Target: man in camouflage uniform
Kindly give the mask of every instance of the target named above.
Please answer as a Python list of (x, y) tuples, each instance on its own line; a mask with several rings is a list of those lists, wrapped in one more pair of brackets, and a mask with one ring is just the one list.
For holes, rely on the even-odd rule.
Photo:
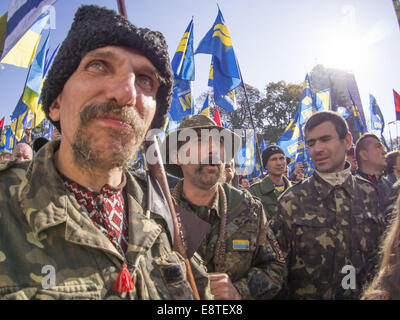
[(358, 169), (356, 173), (371, 183), (375, 189), (377, 193), (379, 201), (379, 209), (383, 212), (386, 200), (390, 193), (393, 185), (384, 176), (384, 171), (387, 165), (387, 161), (385, 157), (386, 154), (385, 149), (380, 139), (374, 134), (370, 133), (366, 133), (357, 140), (355, 150), (356, 159), (358, 164)]
[(291, 186), (291, 182), (283, 175), (287, 166), (287, 160), (283, 150), (279, 146), (273, 145), (265, 149), (262, 154), (263, 167), (268, 171), (268, 174), (263, 180), (252, 185), (248, 190), (252, 195), (258, 197), (262, 203), (269, 222), (272, 218), (272, 216), (275, 211), (278, 197)]
[[(224, 163), (229, 162), (240, 146), (240, 137), (228, 130), (217, 126), (213, 120), (203, 115), (186, 116), (182, 121), (178, 130), (167, 135), (164, 145), (168, 153), (165, 168), (171, 174), (184, 178), (175, 187), (172, 193), (173, 198), (177, 205), (196, 214), (201, 219), (211, 225), (197, 252), (205, 261), (209, 274), (211, 290), (216, 299), (266, 299), (271, 298), (280, 290), (286, 271), (285, 263), (274, 235), (268, 225), (261, 203), (255, 199), (246, 191), (241, 191), (223, 182)], [(181, 142), (181, 137), (185, 138), (188, 133), (191, 139)], [(214, 135), (206, 138), (207, 134), (202, 133), (214, 131)], [(184, 161), (185, 156), (190, 156), (189, 161)], [(220, 141), (220, 136), (224, 136), (224, 141)], [(232, 152), (232, 138), (234, 143)]]
[[(12, 161), (2, 165), (0, 173), (0, 299), (116, 299), (120, 298), (139, 299), (194, 299), (194, 293), (186, 278), (185, 262), (181, 256), (171, 249), (171, 242), (162, 217), (152, 212), (144, 213), (150, 206), (146, 201), (145, 190), (127, 171), (126, 166), (143, 140), (148, 129), (161, 127), (169, 106), (173, 79), (166, 44), (161, 33), (135, 27), (129, 21), (112, 11), (95, 6), (83, 6), (77, 12), (69, 34), (60, 49), (43, 87), (42, 100), (46, 114), (61, 133), (61, 139), (47, 143), (32, 162), (20, 163)], [(201, 299), (211, 297), (207, 275), (199, 257), (192, 257), (192, 268)], [(131, 282), (124, 282), (122, 276), (126, 277)]]
[(312, 115), (304, 127), (305, 141), (315, 167), (314, 174), (286, 191), (278, 200), (277, 209), (272, 221), (272, 226), (287, 262), (288, 272), (287, 283), (278, 297), (292, 299), (356, 299), (362, 291), (362, 286), (372, 278), (376, 264), (376, 255), (382, 230), (382, 217), (377, 210), (378, 200), (374, 188), (363, 178), (351, 175), (349, 163), (345, 162), (346, 150), (351, 147), (352, 137), (345, 122), (337, 113), (324, 111)]

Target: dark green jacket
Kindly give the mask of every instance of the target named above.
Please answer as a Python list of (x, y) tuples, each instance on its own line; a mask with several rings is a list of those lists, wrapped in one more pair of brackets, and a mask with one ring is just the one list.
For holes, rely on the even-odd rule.
[[(220, 232), (220, 218), (218, 212), (214, 212), (210, 218), (211, 227), (201, 245), (198, 252), (205, 262), (209, 272), (220, 272), (227, 273), (243, 299), (270, 299), (280, 290), (286, 275), (286, 267), (279, 246), (273, 233), (269, 226), (260, 201), (252, 197), (250, 193), (241, 191), (227, 184), (222, 185), (227, 198), (227, 213), (225, 246), (226, 252), (223, 267), (217, 268), (214, 262), (215, 248)], [(183, 193), (179, 194), (173, 192), (174, 199), (178, 205), (192, 211), (204, 220), (205, 212), (215, 210), (216, 206), (212, 204), (210, 208), (203, 206), (196, 206), (192, 204), (184, 197)], [(238, 240), (248, 244), (248, 248), (234, 248)]]
[[(263, 205), (264, 211), (266, 214), (269, 221), (271, 220), (276, 208), (277, 204), (277, 199), (283, 192), (276, 190), (274, 183), (270, 179), (268, 175), (264, 179), (252, 185), (248, 190), (252, 195), (260, 199)], [(285, 184), (285, 191), (292, 185), (290, 181), (283, 175), (283, 180)]]
[[(66, 190), (54, 166), (54, 151), (58, 146), (58, 142), (51, 142), (42, 148), (33, 161), (22, 164), (9, 163), (1, 165), (0, 174), (0, 299), (119, 299), (120, 295), (112, 289), (118, 274), (125, 259), (106, 237), (95, 226), (88, 215), (84, 212), (73, 195)], [(146, 198), (144, 191), (130, 174), (126, 172), (126, 200), (129, 228), (129, 241), (126, 256), (126, 261), (134, 282), (135, 289), (126, 296), (131, 299), (194, 299), (193, 291), (186, 279), (184, 259), (172, 249), (160, 215), (151, 214), (149, 218), (145, 216)], [(192, 266), (201, 298), (211, 298), (209, 283), (204, 267), (199, 262), (201, 258), (193, 257)], [(51, 270), (55, 271), (54, 286), (49, 277)]]

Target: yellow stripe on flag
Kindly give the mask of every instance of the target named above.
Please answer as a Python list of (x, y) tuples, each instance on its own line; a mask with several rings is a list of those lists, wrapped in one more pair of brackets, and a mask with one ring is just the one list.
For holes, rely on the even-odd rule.
[(14, 65), (19, 67), (28, 68), (29, 65), (31, 65), (38, 45), (40, 41), (41, 35), (35, 32), (28, 30), (21, 38), (16, 44), (7, 54), (1, 61), (1, 63), (9, 64)]

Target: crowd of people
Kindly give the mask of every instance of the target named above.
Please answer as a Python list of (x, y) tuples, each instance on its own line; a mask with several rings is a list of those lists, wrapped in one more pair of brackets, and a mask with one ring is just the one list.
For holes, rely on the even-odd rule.
[[(82, 6), (77, 12), (69, 33), (60, 48), (43, 86), (42, 95), (43, 108), (47, 117), (60, 133), (60, 137), (51, 141), (37, 142), (36, 156), (29, 144), (18, 143), (12, 153), (0, 154), (0, 299), (215, 299), (222, 300), (259, 299), (400, 299), (399, 217), (398, 202), (400, 169), (399, 150), (386, 154), (380, 139), (372, 134), (365, 134), (355, 142), (345, 120), (335, 112), (324, 111), (313, 114), (303, 128), (305, 143), (315, 168), (311, 177), (304, 178), (304, 164), (298, 163), (289, 178), (287, 169), (290, 161), (279, 146), (271, 145), (262, 152), (262, 164), (268, 174), (257, 182), (236, 175), (233, 156), (237, 151), (239, 136), (204, 115), (191, 115), (184, 118), (176, 130), (168, 133), (163, 140), (164, 162), (173, 208), (167, 206), (168, 194), (158, 191), (157, 176), (153, 171), (132, 171), (129, 166), (150, 129), (162, 128), (171, 100), (173, 77), (166, 43), (161, 33), (139, 28), (113, 11), (95, 6)], [(204, 130), (228, 133), (229, 140), (211, 137), (205, 141), (199, 138)], [(183, 255), (176, 250), (180, 238), (188, 251)], [(188, 132), (187, 139), (174, 141), (174, 137)], [(179, 223), (174, 225), (174, 210)]]

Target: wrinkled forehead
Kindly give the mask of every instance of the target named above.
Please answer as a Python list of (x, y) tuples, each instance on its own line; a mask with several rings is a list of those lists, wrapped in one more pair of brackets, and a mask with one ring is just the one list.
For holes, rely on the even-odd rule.
[(140, 63), (146, 67), (147, 67), (149, 71), (157, 75), (157, 77), (160, 77), (159, 72), (150, 60), (138, 50), (129, 47), (121, 46), (104, 46), (106, 47), (101, 47), (88, 52), (81, 58), (80, 64), (87, 59), (93, 58), (104, 59), (109, 59), (116, 63), (120, 63), (127, 62), (128, 59), (132, 63)]

